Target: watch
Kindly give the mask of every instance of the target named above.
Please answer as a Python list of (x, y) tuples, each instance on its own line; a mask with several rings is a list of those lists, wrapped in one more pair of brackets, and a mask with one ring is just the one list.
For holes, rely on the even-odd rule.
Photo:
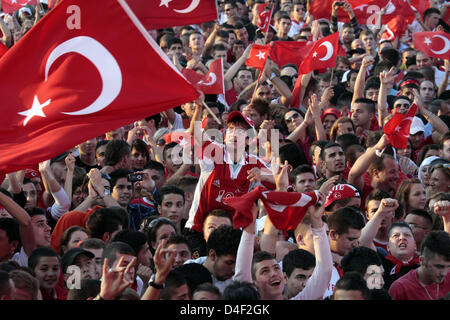
[(150, 281), (149, 284), (150, 286), (160, 290), (165, 288), (165, 283), (164, 283), (161, 285), (157, 284), (153, 281)]

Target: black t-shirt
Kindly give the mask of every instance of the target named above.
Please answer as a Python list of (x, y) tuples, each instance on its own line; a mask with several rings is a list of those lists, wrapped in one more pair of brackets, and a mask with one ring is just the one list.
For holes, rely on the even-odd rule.
[(97, 164), (93, 165), (89, 165), (81, 161), (80, 157), (76, 157), (75, 160), (76, 158), (75, 164), (76, 166), (84, 168), (86, 171), (87, 174), (91, 169), (96, 168), (100, 170), (102, 168)]
[(417, 264), (410, 266), (403, 266), (397, 274), (394, 273), (395, 264), (385, 258), (382, 254), (378, 253), (382, 261), (382, 263), (384, 270), (384, 283), (385, 281), (384, 289), (389, 290), (390, 287), (394, 281), (395, 281), (406, 274), (410, 271), (415, 269), (419, 267), (419, 265)]

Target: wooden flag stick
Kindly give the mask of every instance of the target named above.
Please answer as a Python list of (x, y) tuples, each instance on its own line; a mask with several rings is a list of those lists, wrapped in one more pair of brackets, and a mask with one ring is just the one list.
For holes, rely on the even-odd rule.
[(223, 124), (221, 122), (217, 117), (212, 111), (207, 104), (203, 101), (203, 105), (207, 110), (213, 117), (218, 124), (221, 125)]

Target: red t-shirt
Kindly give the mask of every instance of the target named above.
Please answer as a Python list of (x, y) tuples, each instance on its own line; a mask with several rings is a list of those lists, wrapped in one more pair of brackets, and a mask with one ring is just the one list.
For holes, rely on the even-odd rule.
[(444, 280), (441, 284), (433, 284), (425, 287), (421, 285), (418, 280), (417, 269), (413, 269), (405, 275), (393, 282), (389, 289), (389, 293), (394, 300), (436, 300), (443, 297), (450, 292), (450, 272), (448, 273)]

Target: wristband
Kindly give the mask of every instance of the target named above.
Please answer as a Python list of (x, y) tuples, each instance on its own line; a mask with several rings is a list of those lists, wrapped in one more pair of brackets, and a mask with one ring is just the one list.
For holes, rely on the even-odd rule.
[(157, 284), (153, 281), (150, 281), (149, 285), (154, 288), (157, 289), (159, 289), (160, 290), (165, 288), (165, 284), (164, 283), (161, 285)]

